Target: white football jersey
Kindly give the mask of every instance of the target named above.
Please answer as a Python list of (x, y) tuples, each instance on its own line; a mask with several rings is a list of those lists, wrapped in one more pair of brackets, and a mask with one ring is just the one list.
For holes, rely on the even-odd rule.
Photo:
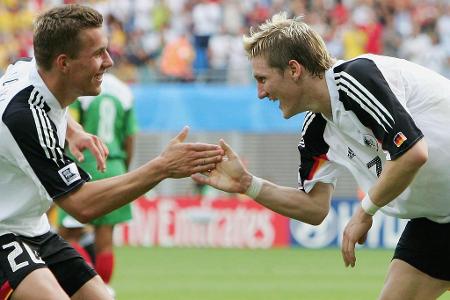
[(58, 101), (48, 89), (38, 73), (35, 61), (22, 61), (9, 66), (4, 76), (0, 78), (0, 226), (0, 235), (7, 233), (12, 233), (31, 237), (41, 235), (49, 231), (50, 227), (46, 214), (53, 200), (64, 195), (77, 188), (91, 178), (88, 174), (77, 167), (73, 161), (64, 154), (64, 145), (67, 126), (67, 109), (61, 107)]
[(305, 117), (299, 149), (301, 156), (301, 163), (299, 171), (299, 187), (309, 192), (317, 181), (335, 184), (343, 167), (351, 172), (362, 189), (366, 192), (374, 185), (383, 170), (385, 160), (395, 160), (413, 146), (420, 139), (424, 138), (428, 146), (429, 157), (427, 162), (420, 170), (414, 180), (404, 192), (382, 209), (385, 214), (407, 219), (425, 217), (435, 222), (450, 223), (450, 81), (437, 73), (407, 61), (390, 57), (371, 55), (363, 55), (349, 61), (339, 61), (325, 74), (331, 100), (332, 121), (317, 113), (308, 113)]

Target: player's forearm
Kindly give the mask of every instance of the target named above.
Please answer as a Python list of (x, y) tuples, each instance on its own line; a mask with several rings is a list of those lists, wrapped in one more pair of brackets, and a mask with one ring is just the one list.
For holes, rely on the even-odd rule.
[(86, 183), (79, 189), (63, 197), (57, 201), (60, 206), (82, 223), (86, 223), (98, 217), (116, 209), (134, 200), (148, 191), (168, 176), (161, 159), (156, 158), (139, 168), (123, 175)]
[(426, 163), (428, 156), (427, 145), (423, 138), (415, 144), (411, 149), (395, 160), (386, 162), (384, 169), (378, 181), (369, 192), (372, 202), (379, 207), (385, 206), (403, 192), (411, 183), (422, 166)]
[(312, 191), (308, 194), (303, 191), (297, 189), (274, 184), (265, 180), (261, 190), (255, 200), (266, 207), (282, 215), (307, 223), (314, 225), (318, 225), (324, 220), (328, 213), (330, 200), (332, 192), (332, 184), (326, 184), (318, 183)]

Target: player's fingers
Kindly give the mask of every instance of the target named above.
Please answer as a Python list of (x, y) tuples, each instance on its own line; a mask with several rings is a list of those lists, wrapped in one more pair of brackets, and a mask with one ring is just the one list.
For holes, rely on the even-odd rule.
[(211, 170), (215, 169), (216, 165), (217, 164), (211, 163), (210, 164), (200, 165), (197, 166), (193, 168), (193, 173), (200, 173), (207, 172)]
[(220, 139), (219, 142), (219, 144), (225, 152), (225, 155), (231, 158), (231, 157), (235, 157), (237, 156), (236, 154), (230, 146), (222, 139)]
[(187, 127), (186, 125), (173, 139), (173, 141), (180, 142), (184, 142), (188, 135), (189, 129), (188, 125)]
[(210, 151), (212, 151), (216, 154), (212, 154), (214, 155), (223, 154), (224, 152), (220, 146), (212, 144), (204, 143), (192, 143), (188, 144), (188, 143), (183, 145), (186, 145), (187, 149), (199, 152), (199, 156), (205, 156), (205, 153), (202, 152), (206, 152), (206, 154)]
[(99, 146), (103, 152), (105, 159), (109, 156), (109, 149), (105, 143), (100, 139), (98, 139), (99, 143)]
[(345, 232), (342, 241), (341, 249), (341, 253), (344, 263), (345, 267), (348, 267), (348, 264), (346, 252), (348, 241), (347, 236), (346, 238)]
[(365, 234), (358, 240), (358, 244), (364, 244), (367, 238), (367, 233)]
[(198, 173), (194, 174), (193, 173), (190, 177), (196, 182), (202, 184), (209, 184), (210, 182), (210, 178), (202, 174)]
[(70, 150), (72, 154), (79, 162), (83, 162), (84, 160), (84, 156), (82, 152), (75, 148), (71, 148)]
[[(222, 157), (223, 153), (223, 150), (219, 148), (217, 148), (213, 150), (200, 151), (196, 152), (194, 157), (199, 159), (204, 158), (218, 157)], [(220, 146), (214, 145), (212, 145), (218, 147)]]
[(352, 267), (354, 267), (356, 259), (355, 254), (355, 247), (356, 243), (352, 241), (349, 241), (347, 244), (347, 248), (346, 252), (347, 260), (348, 265), (349, 265)]
[(346, 267), (351, 266), (353, 267), (355, 262), (354, 250), (355, 246), (355, 242), (353, 242), (349, 235), (349, 234), (345, 229), (344, 231), (342, 243), (341, 250), (344, 262), (344, 263)]
[(202, 158), (200, 158), (195, 161), (195, 165), (205, 165), (214, 164), (220, 162), (222, 160), (222, 156), (221, 155), (217, 155), (217, 156)]
[[(88, 146), (87, 146), (96, 159), (97, 165), (97, 169), (102, 172), (106, 169), (106, 159), (105, 154), (103, 148), (99, 145), (99, 141), (95, 136), (93, 142), (88, 144)], [(102, 143), (101, 141), (100, 144)]]

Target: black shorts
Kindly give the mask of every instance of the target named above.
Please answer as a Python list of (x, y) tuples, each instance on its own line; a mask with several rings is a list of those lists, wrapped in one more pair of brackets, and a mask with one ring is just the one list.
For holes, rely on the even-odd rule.
[(54, 275), (66, 293), (71, 296), (88, 281), (97, 274), (93, 268), (88, 265), (75, 249), (57, 234), (52, 232), (32, 238), (7, 234), (0, 236), (0, 300), (6, 299), (25, 277), (33, 271), (40, 268), (48, 268)]
[(395, 250), (394, 259), (399, 259), (404, 261), (432, 277), (443, 280), (450, 281), (450, 223), (441, 224), (429, 220), (425, 218), (417, 218), (409, 221), (404, 230)]

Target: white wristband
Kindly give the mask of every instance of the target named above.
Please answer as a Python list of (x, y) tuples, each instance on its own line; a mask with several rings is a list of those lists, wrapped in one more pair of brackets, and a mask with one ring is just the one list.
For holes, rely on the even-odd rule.
[(366, 195), (361, 202), (361, 206), (364, 211), (368, 214), (373, 216), (380, 208), (380, 207), (374, 204), (371, 199), (368, 193)]
[(246, 192), (244, 193), (248, 196), (254, 199), (258, 196), (261, 190), (263, 184), (263, 180), (261, 178), (254, 176), (252, 176), (252, 180), (250, 185)]

